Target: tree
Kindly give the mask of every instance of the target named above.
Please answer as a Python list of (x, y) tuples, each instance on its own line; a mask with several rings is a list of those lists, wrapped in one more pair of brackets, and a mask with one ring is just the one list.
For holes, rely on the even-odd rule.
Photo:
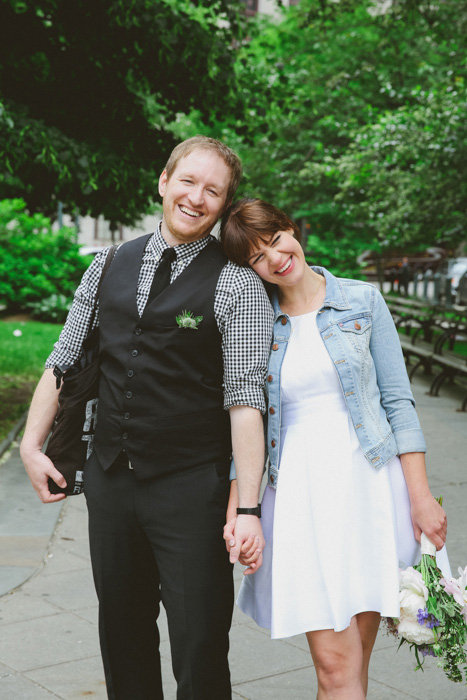
[(225, 118), (218, 126), (219, 134), (236, 144), (244, 163), (247, 177), (246, 194), (264, 197), (310, 225), (307, 249), (337, 272), (356, 274), (356, 256), (366, 248), (381, 250), (389, 244), (415, 245), (423, 240), (426, 245), (448, 238), (452, 243), (464, 233), (466, 220), (465, 199), (465, 148), (464, 129), (467, 32), (467, 2), (463, 0), (444, 0), (440, 2), (395, 1), (381, 14), (375, 5), (364, 0), (305, 0), (284, 11), (282, 22), (263, 20), (250, 26), (250, 40), (241, 47), (236, 66), (242, 99), (248, 104), (248, 120), (237, 138), (239, 123)]
[(234, 40), (241, 28), (236, 4), (225, 0), (205, 0), (201, 3), (180, 0), (0, 0), (0, 25), (3, 29), (0, 45), (0, 197), (23, 196), (31, 210), (55, 214), (57, 200), (62, 200), (70, 211), (77, 209), (82, 214), (103, 215), (112, 223), (131, 224), (147, 210), (156, 190), (156, 179), (175, 143), (171, 125), (179, 114), (196, 107), (205, 120), (217, 118), (225, 111), (239, 115), (243, 112), (235, 88), (233, 65), (235, 57)]

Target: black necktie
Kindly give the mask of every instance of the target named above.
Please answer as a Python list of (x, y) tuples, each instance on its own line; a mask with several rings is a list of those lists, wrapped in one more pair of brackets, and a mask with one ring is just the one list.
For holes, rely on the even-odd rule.
[(162, 292), (170, 283), (171, 271), (171, 264), (176, 258), (176, 254), (174, 249), (170, 247), (164, 250), (159, 264), (155, 272), (147, 303), (148, 304)]

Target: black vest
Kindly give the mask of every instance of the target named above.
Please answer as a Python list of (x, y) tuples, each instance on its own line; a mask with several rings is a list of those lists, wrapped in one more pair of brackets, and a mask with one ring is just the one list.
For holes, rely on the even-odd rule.
[[(102, 283), (99, 298), (100, 356), (101, 377), (100, 382), (98, 416), (94, 446), (98, 459), (104, 469), (109, 468), (121, 451), (125, 450), (138, 478), (143, 479), (210, 463), (229, 460), (231, 449), (229, 414), (223, 408), (223, 371), (222, 340), (214, 314), (214, 296), (220, 273), (227, 261), (216, 241), (210, 242), (169, 286), (145, 308), (143, 315), (139, 316), (136, 303), (136, 292), (142, 259), (149, 236), (143, 236), (122, 245)], [(196, 328), (180, 327), (176, 319), (185, 312), (203, 317)]]

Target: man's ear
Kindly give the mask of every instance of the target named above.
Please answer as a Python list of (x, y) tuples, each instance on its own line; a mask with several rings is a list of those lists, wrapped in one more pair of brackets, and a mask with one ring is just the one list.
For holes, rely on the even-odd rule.
[(161, 197), (165, 196), (167, 181), (167, 173), (165, 169), (160, 176), (158, 186), (158, 190)]

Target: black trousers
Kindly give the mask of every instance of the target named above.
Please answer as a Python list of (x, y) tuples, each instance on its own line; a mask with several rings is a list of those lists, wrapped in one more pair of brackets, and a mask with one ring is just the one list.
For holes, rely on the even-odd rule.
[(177, 700), (231, 700), (231, 692), (228, 662), (229, 634), (233, 609), (233, 576), (222, 534), (230, 485), (228, 464), (213, 464), (163, 477), (138, 482), (133, 471), (117, 463), (107, 472), (103, 471), (95, 456), (91, 456), (85, 470), (85, 492), (89, 513), (89, 529), (92, 567), (99, 604), (99, 633), (109, 700), (163, 700), (157, 619), (161, 600), (167, 613), (173, 670), (177, 683)]

